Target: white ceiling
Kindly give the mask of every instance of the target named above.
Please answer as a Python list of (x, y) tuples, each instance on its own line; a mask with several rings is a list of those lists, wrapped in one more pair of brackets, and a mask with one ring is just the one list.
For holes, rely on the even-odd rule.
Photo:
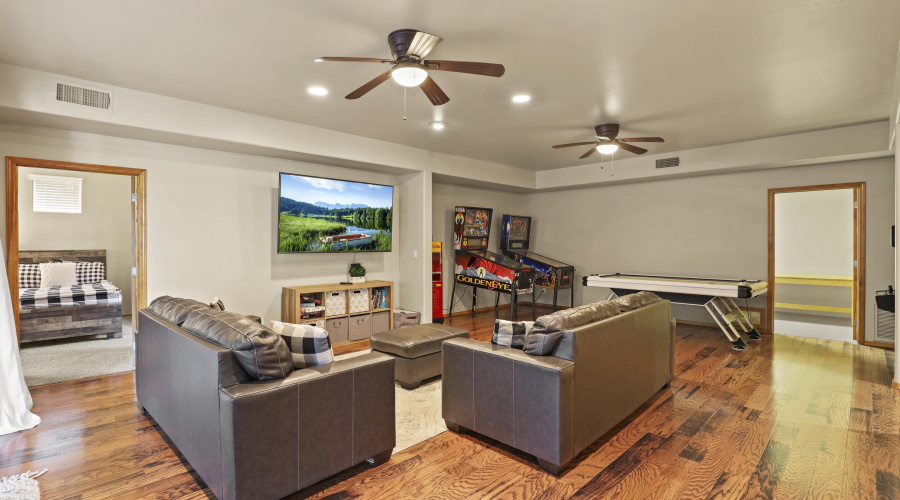
[[(900, 24), (900, 3), (896, 0), (663, 0), (475, 1), (425, 2), (421, 0), (252, 2), (233, 0), (126, 2), (110, 0), (0, 0), (0, 62), (302, 123), (421, 148), (535, 170), (552, 169), (597, 161), (576, 159), (587, 149), (552, 150), (552, 144), (591, 140), (594, 124), (622, 122), (620, 137), (660, 134), (667, 142), (647, 146), (653, 154), (880, 120), (889, 118)], [(415, 28), (444, 37), (431, 58), (503, 63), (507, 73), (500, 79), (453, 73), (433, 74), (452, 101), (434, 108), (420, 92), (409, 96), (408, 121), (403, 121), (403, 88), (389, 81), (355, 102), (342, 97), (387, 68), (377, 64), (312, 62), (318, 56), (390, 57), (386, 36), (392, 29)], [(305, 89), (314, 85), (328, 87), (330, 96), (310, 96)], [(530, 93), (532, 101), (521, 106), (509, 100), (516, 93)], [(433, 120), (447, 121), (448, 129), (437, 133), (427, 126)]]

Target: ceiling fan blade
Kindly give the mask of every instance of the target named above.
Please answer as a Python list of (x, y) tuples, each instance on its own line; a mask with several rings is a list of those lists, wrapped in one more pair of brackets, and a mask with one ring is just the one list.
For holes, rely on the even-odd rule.
[(591, 149), (581, 156), (578, 158), (582, 159), (586, 158), (590, 156), (596, 152), (596, 147), (592, 147)]
[(641, 137), (637, 138), (633, 138), (619, 139), (619, 141), (632, 142), (664, 142), (664, 139), (660, 137)]
[(345, 97), (347, 99), (356, 99), (361, 97), (382, 83), (391, 78), (391, 71), (387, 71), (352, 92)]
[(501, 77), (505, 72), (505, 67), (501, 64), (473, 62), (436, 60), (428, 60), (424, 62), (428, 69), (472, 74), (495, 77)]
[(590, 142), (581, 142), (573, 143), (561, 144), (552, 146), (552, 148), (556, 149), (576, 146), (593, 144), (595, 145), (600, 143), (596, 141), (592, 141)]
[(649, 150), (622, 142), (617, 142), (617, 144), (620, 148), (638, 155), (646, 153)]
[(343, 57), (321, 57), (317, 59), (322, 61), (337, 62), (361, 62), (384, 63), (389, 63), (394, 62), (391, 60), (372, 58)]
[(450, 99), (429, 75), (419, 86), (422, 91), (429, 99), (433, 105), (438, 106), (447, 103)]
[(409, 45), (406, 52), (407, 57), (420, 60), (424, 59), (442, 40), (440, 37), (427, 33), (419, 31), (415, 35)]

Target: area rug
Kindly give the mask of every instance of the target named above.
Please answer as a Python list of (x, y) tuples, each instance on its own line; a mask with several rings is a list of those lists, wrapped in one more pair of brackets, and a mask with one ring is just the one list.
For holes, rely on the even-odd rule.
[(105, 335), (53, 340), (22, 344), (20, 352), (26, 384), (30, 387), (64, 381), (80, 379), (134, 370), (133, 334), (131, 317), (123, 317), (123, 337), (118, 339), (107, 339)]
[[(448, 430), (441, 414), (441, 379), (433, 379), (412, 390), (407, 390), (395, 384), (396, 418), (396, 442), (395, 453), (403, 450)], [(335, 356), (336, 360), (345, 359), (362, 355), (372, 351), (366, 350), (358, 352)]]
[(40, 500), (40, 491), (39, 484), (36, 478), (48, 471), (46, 469), (40, 472), (34, 471), (28, 471), (24, 473), (0, 478), (0, 500)]

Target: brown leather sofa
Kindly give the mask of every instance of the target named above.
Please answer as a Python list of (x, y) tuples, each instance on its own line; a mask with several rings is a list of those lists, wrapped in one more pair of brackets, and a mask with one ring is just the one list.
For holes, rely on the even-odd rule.
[(633, 412), (672, 380), (674, 368), (674, 322), (670, 315), (670, 303), (655, 297), (626, 296), (614, 303), (622, 312), (613, 311), (613, 316), (598, 320), (611, 305), (602, 303), (569, 309), (539, 318), (534, 325), (563, 335), (554, 350), (545, 356), (530, 355), (520, 350), (467, 339), (450, 339), (443, 343), (443, 417), (452, 431), (461, 432), (469, 429), (536, 456), (541, 468), (558, 475), (576, 455)]
[[(220, 331), (193, 333), (185, 329), (197, 314), (180, 310), (183, 305), (175, 302), (168, 309), (140, 310), (136, 340), (136, 372), (137, 398), (145, 410), (152, 416), (219, 499), (280, 499), (368, 459), (377, 465), (388, 459), (395, 444), (394, 360), (382, 354), (372, 353), (312, 368), (294, 370), (292, 364), (287, 365), (286, 376), (274, 378), (261, 369), (253, 377), (241, 365), (253, 352), (229, 349)], [(269, 368), (281, 369), (258, 352), (254, 363), (270, 362)], [(252, 350), (261, 351), (259, 338), (253, 338)], [(194, 328), (210, 328), (206, 324), (194, 321)], [(203, 317), (220, 314), (202, 310)], [(246, 356), (241, 361), (235, 353)]]

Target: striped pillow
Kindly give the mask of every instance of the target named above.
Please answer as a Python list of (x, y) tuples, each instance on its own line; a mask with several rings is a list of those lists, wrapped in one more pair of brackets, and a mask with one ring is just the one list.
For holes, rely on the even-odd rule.
[(19, 289), (36, 288), (40, 288), (41, 276), (39, 264), (19, 264)]
[(76, 280), (78, 285), (87, 284), (98, 283), (106, 279), (105, 270), (105, 265), (101, 262), (76, 262)]

